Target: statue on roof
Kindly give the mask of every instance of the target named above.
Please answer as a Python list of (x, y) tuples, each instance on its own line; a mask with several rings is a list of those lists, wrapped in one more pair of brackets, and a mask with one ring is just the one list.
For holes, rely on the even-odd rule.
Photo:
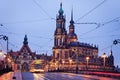
[(28, 44), (28, 39), (26, 34), (24, 38), (23, 44), (26, 45)]

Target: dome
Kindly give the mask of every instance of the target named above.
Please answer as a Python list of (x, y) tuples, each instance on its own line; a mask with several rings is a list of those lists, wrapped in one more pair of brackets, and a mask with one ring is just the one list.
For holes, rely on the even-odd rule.
[(77, 38), (77, 35), (74, 33), (69, 33), (68, 36), (68, 38)]
[(70, 46), (79, 46), (79, 42), (70, 42)]
[(63, 14), (64, 12), (62, 8), (62, 2), (60, 5), (59, 14)]
[(63, 14), (64, 12), (62, 8), (60, 8), (59, 13)]

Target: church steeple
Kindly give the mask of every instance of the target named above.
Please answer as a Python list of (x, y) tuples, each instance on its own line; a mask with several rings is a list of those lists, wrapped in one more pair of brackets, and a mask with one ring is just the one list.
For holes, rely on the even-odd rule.
[(71, 42), (77, 42), (77, 35), (75, 33), (75, 29), (73, 17), (73, 8), (71, 11), (71, 18), (69, 28), (69, 32), (67, 36), (68, 36), (67, 43), (69, 44)]
[(114, 58), (113, 53), (111, 48), (111, 52), (109, 58), (108, 56), (109, 60), (110, 61), (108, 61), (110, 66), (114, 66)]
[(64, 12), (62, 8), (62, 1), (60, 4), (59, 15), (63, 15)]
[(28, 39), (26, 34), (24, 38), (23, 44), (26, 45), (28, 44)]
[(74, 31), (74, 26), (73, 13), (73, 8), (71, 11), (71, 17), (69, 29), (69, 33), (74, 33), (75, 29)]
[(73, 9), (72, 7), (71, 14), (71, 19), (70, 24), (74, 24), (73, 17)]
[(58, 12), (58, 15), (56, 17), (56, 29), (54, 35), (54, 46), (57, 47), (63, 47), (64, 45), (65, 43), (66, 45), (66, 40), (67, 32), (65, 26), (66, 20), (64, 15), (63, 14), (64, 12), (62, 8), (62, 1), (60, 4), (60, 8)]

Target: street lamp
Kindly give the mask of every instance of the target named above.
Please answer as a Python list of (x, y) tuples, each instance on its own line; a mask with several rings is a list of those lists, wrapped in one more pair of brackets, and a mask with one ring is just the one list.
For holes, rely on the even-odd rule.
[(86, 57), (87, 65), (87, 70), (88, 68), (88, 63), (90, 58), (88, 57)]
[(4, 72), (7, 72), (6, 68), (7, 69), (6, 61), (7, 57), (7, 56), (8, 55), (4, 54)]
[(76, 74), (78, 74), (78, 69), (79, 71), (78, 66), (78, 56), (77, 49), (72, 50), (75, 52), (76, 56)]
[(56, 61), (57, 65), (57, 71), (59, 71), (59, 61)]
[(107, 56), (105, 52), (102, 57), (103, 57), (104, 62), (104, 66), (103, 64), (104, 68), (106, 63), (106, 58)]
[(2, 50), (0, 50), (0, 61), (2, 61)]
[(71, 68), (72, 59), (69, 59), (70, 65), (70, 70)]
[(63, 71), (64, 69), (64, 65), (65, 61), (64, 60), (62, 61), (63, 67)]

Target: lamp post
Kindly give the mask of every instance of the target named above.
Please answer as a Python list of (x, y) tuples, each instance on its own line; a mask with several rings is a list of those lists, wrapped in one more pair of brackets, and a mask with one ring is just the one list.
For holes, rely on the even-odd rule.
[(0, 74), (2, 74), (2, 65), (3, 67), (2, 60), (2, 50), (0, 50), (0, 67), (1, 65), (0, 70)]
[(88, 63), (90, 58), (88, 57), (86, 57), (87, 67), (88, 70)]
[(0, 50), (0, 61), (2, 61), (2, 50)]
[(78, 74), (78, 69), (79, 71), (78, 66), (78, 56), (77, 49), (74, 49), (74, 51), (76, 55), (76, 74)]
[(4, 63), (6, 69), (6, 57), (7, 57), (5, 53), (4, 56)]
[(64, 69), (64, 65), (65, 61), (64, 60), (62, 61), (63, 67), (63, 71)]
[(72, 59), (69, 59), (70, 65), (70, 70), (71, 68)]
[(107, 58), (106, 53), (104, 53), (102, 57), (103, 57), (104, 64), (103, 65), (105, 68), (106, 60), (106, 56)]
[(7, 69), (6, 62), (7, 57), (5, 53), (4, 56), (4, 72), (6, 72), (6, 67)]
[(10, 57), (8, 57), (7, 61), (8, 59), (8, 67), (10, 71), (12, 68), (12, 62), (11, 64), (12, 61)]

